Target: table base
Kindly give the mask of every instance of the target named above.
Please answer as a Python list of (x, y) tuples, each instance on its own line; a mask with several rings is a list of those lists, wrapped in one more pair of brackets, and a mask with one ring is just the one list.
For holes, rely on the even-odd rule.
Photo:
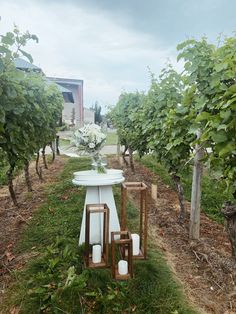
[[(85, 242), (85, 234), (86, 204), (97, 204), (106, 203), (110, 210), (109, 229), (109, 244), (111, 241), (111, 231), (120, 231), (120, 226), (118, 217), (114, 198), (112, 188), (112, 186), (87, 186), (87, 188), (84, 208), (82, 221), (79, 241), (79, 245)], [(90, 223), (90, 244), (98, 243), (102, 243), (103, 237), (103, 214), (99, 213), (91, 214)]]

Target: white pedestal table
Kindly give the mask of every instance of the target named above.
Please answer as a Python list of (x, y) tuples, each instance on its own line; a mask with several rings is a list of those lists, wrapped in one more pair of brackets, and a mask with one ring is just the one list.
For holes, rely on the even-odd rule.
[[(79, 245), (85, 242), (86, 204), (99, 204), (106, 203), (110, 210), (109, 229), (109, 243), (110, 241), (112, 231), (120, 231), (120, 226), (117, 212), (113, 193), (112, 189), (112, 185), (121, 183), (125, 180), (123, 176), (123, 171), (118, 169), (107, 169), (106, 173), (98, 173), (94, 170), (83, 171), (75, 172), (74, 175), (73, 184), (81, 186), (86, 186), (86, 195), (84, 208), (79, 241)], [(102, 243), (103, 231), (103, 214), (99, 213), (91, 214), (90, 225), (90, 243)]]

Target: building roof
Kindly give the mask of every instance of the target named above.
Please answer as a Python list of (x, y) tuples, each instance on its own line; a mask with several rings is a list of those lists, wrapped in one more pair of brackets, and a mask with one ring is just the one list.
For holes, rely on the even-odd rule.
[(74, 103), (74, 99), (73, 94), (71, 91), (64, 87), (59, 84), (58, 84), (55, 82), (54, 82), (48, 78), (47, 79), (47, 83), (50, 84), (55, 84), (58, 88), (62, 94), (65, 101), (66, 102)]
[(50, 80), (55, 82), (59, 84), (77, 85), (81, 85), (83, 84), (83, 80), (75, 79), (60, 78), (54, 77), (46, 77)]
[[(82, 80), (70, 79), (63, 78), (47, 77), (47, 80), (48, 84), (53, 83), (55, 83), (62, 94), (65, 101), (65, 102), (69, 102), (74, 103), (74, 100), (73, 93), (64, 86), (60, 84), (67, 85), (82, 85), (83, 81)], [(30, 71), (30, 70), (38, 72), (42, 72), (42, 69), (27, 61), (21, 58), (15, 58), (14, 62), (17, 69), (25, 71)]]
[[(52, 83), (56, 84), (59, 89), (62, 93), (73, 93), (71, 91), (61, 85), (54, 82)], [(50, 82), (52, 82), (51, 80)]]
[(27, 61), (21, 58), (15, 58), (14, 62), (16, 67), (16, 68), (24, 70), (34, 70), (40, 72), (42, 72), (42, 69)]

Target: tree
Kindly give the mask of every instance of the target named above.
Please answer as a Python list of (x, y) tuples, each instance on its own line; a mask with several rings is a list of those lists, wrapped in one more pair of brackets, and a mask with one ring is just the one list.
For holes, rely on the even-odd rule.
[(144, 99), (144, 95), (140, 93), (136, 92), (137, 93), (122, 93), (119, 98), (119, 100), (115, 107), (112, 110), (110, 115), (114, 125), (117, 129), (120, 144), (125, 146), (125, 150), (123, 154), (123, 159), (127, 149), (129, 152), (131, 170), (134, 171), (133, 154), (134, 151), (140, 149), (140, 139), (137, 125), (138, 117), (138, 112)]
[[(185, 67), (185, 84), (187, 89), (185, 101), (191, 107), (191, 120), (192, 128), (196, 134), (198, 139), (200, 138), (203, 128), (202, 124), (197, 121), (195, 117), (200, 115), (204, 108), (211, 100), (211, 93), (210, 78), (212, 74), (212, 70), (214, 65), (213, 54), (215, 49), (215, 45), (210, 45), (204, 37), (201, 41), (188, 40), (178, 45), (177, 49), (181, 51), (177, 59), (183, 58), (185, 62), (184, 69)], [(201, 181), (203, 165), (202, 160), (204, 153), (202, 148), (197, 142), (195, 145), (195, 151), (192, 186), (190, 223), (189, 236), (193, 239), (199, 239), (200, 233), (200, 219)]]
[(126, 93), (121, 94), (119, 101), (112, 112), (114, 123), (117, 128), (121, 143), (139, 152), (140, 155), (145, 154), (148, 150), (154, 152), (158, 161), (164, 165), (174, 180), (178, 193), (180, 205), (180, 219), (183, 219), (184, 208), (183, 191), (181, 183), (181, 172), (191, 167), (194, 159), (194, 171), (192, 191), (190, 238), (199, 239), (200, 221), (200, 183), (202, 167), (207, 166), (210, 170), (210, 174), (224, 182), (226, 188), (231, 190), (235, 200), (233, 203), (228, 202), (223, 206), (222, 211), (227, 220), (229, 233), (232, 245), (232, 253), (236, 256), (236, 78), (236, 38), (227, 38), (217, 46), (208, 43), (206, 38), (202, 38), (200, 41), (188, 40), (178, 45), (179, 54), (178, 59), (184, 59), (184, 72), (180, 75), (170, 66), (163, 70), (157, 81), (153, 75), (151, 85), (147, 95), (139, 98), (138, 94)]
[[(60, 115), (62, 108), (62, 96), (57, 88), (49, 86), (43, 76), (37, 73), (26, 73), (16, 69), (14, 63), (14, 58), (19, 56), (20, 53), (32, 61), (32, 57), (21, 48), (31, 39), (37, 40), (37, 36), (28, 34), (28, 32), (22, 35), (16, 27), (14, 30), (1, 37), (0, 50), (0, 111), (1, 115), (0, 124), (0, 147), (6, 157), (9, 167), (7, 172), (9, 191), (15, 205), (17, 205), (16, 197), (13, 186), (13, 174), (16, 167), (22, 168), (24, 164), (27, 173), (28, 164), (34, 153), (49, 142), (55, 135), (55, 127)], [(29, 177), (26, 176), (29, 189), (31, 189), (29, 181)]]
[(96, 100), (94, 107), (91, 108), (94, 110), (95, 115), (94, 120), (95, 118), (95, 124), (96, 124), (100, 125), (102, 121), (101, 108), (101, 107)]
[[(226, 38), (224, 42), (219, 44), (217, 48), (207, 42), (205, 37), (201, 41), (189, 40), (179, 45), (178, 48), (181, 52), (178, 58), (184, 58), (185, 62), (186, 83), (189, 85), (188, 89), (192, 91), (188, 101), (192, 103), (193, 113), (194, 117), (192, 123), (193, 127), (200, 130), (200, 135), (197, 144), (201, 147), (207, 149), (208, 154), (203, 161), (210, 169), (214, 176), (225, 181), (226, 186), (230, 187), (235, 199), (236, 197), (236, 168), (235, 170), (236, 134), (235, 130), (236, 120), (235, 110), (236, 80), (235, 81), (236, 73), (235, 66), (236, 38)], [(234, 243), (233, 254), (236, 255), (236, 226), (234, 226), (235, 239), (230, 241)], [(194, 239), (199, 237), (199, 221), (196, 232), (192, 232)], [(224, 206), (223, 212), (227, 212), (227, 206)]]
[(148, 143), (148, 147), (153, 151), (158, 161), (164, 165), (171, 176), (175, 184), (179, 199), (180, 207), (180, 221), (184, 220), (184, 194), (181, 182), (181, 171), (189, 166), (187, 162), (188, 162), (192, 150), (191, 146), (194, 136), (188, 132), (189, 122), (188, 117), (189, 107), (183, 103), (183, 96), (184, 86), (182, 78), (172, 67), (170, 64), (167, 68), (162, 70), (159, 80), (152, 78), (152, 83), (147, 96), (146, 109), (146, 115), (144, 112), (144, 117), (146, 117), (146, 122), (144, 126), (144, 135)]

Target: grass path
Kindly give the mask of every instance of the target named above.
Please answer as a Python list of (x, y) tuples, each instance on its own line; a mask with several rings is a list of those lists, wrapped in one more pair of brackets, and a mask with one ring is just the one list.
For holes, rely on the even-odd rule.
[[(15, 253), (29, 254), (33, 251), (38, 253), (38, 257), (30, 260), (23, 270), (14, 272), (15, 282), (9, 290), (6, 300), (0, 307), (0, 313), (8, 313), (13, 309), (25, 314), (34, 313), (132, 313), (188, 314), (197, 313), (187, 303), (182, 293), (181, 287), (175, 281), (162, 255), (156, 249), (154, 243), (150, 243), (148, 261), (138, 261), (134, 263), (134, 278), (126, 282), (119, 282), (111, 280), (111, 273), (109, 269), (97, 270), (84, 269), (83, 262), (83, 247), (78, 247), (79, 227), (81, 223), (85, 189), (73, 186), (71, 182), (73, 171), (89, 169), (90, 161), (86, 159), (70, 158), (62, 173), (58, 176), (58, 180), (46, 188), (46, 199), (44, 203), (35, 213), (24, 233)], [(129, 202), (127, 210), (127, 219), (133, 226), (137, 225), (138, 215), (135, 207)], [(120, 204), (120, 190), (117, 186), (114, 191), (117, 206)]]

